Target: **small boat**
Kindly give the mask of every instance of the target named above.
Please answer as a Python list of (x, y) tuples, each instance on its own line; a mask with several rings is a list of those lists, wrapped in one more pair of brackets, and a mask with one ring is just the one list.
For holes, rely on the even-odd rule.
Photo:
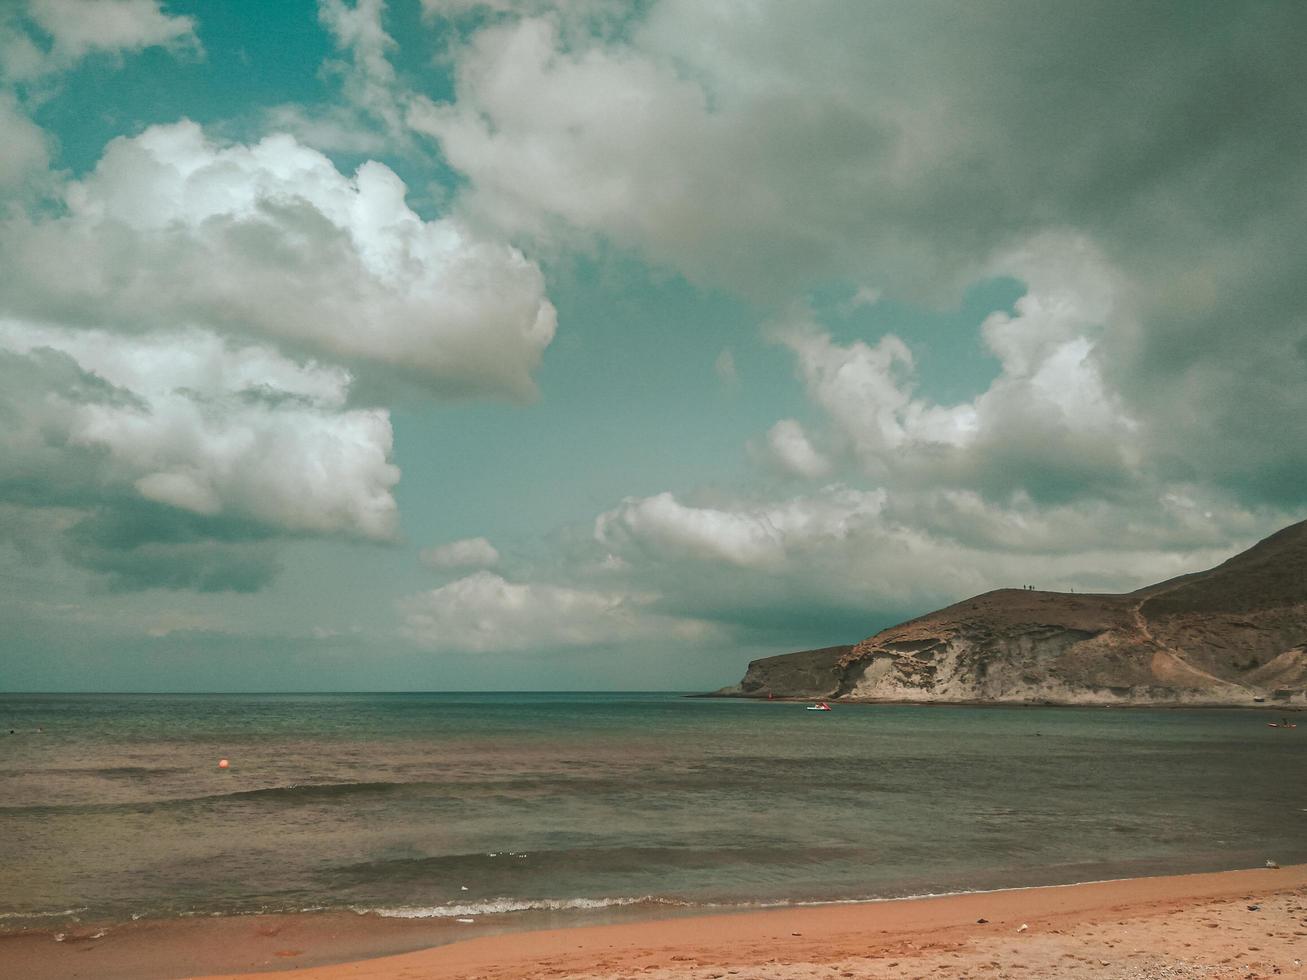
[(1273, 723), (1267, 723), (1268, 727), (1280, 729), (1296, 729), (1297, 725), (1292, 723), (1285, 723), (1281, 724)]
[(832, 710), (829, 704), (825, 701), (821, 701), (814, 705), (807, 706), (806, 710), (813, 711), (830, 711)]

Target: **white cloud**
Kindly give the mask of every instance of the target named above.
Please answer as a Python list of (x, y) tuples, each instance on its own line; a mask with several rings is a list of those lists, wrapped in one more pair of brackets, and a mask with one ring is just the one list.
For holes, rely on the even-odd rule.
[(1025, 497), (998, 504), (972, 491), (944, 490), (892, 493), (834, 486), (780, 501), (733, 500), (708, 507), (685, 505), (668, 494), (630, 500), (597, 518), (596, 545), (626, 562), (623, 574), (628, 586), (660, 595), (660, 608), (687, 616), (709, 618), (748, 627), (792, 630), (797, 622), (817, 633), (839, 623), (849, 643), (871, 633), (882, 617), (903, 618), (995, 588), (1031, 585), (1054, 590), (1103, 591), (1125, 590), (1212, 565), (1271, 530), (1284, 516), (1247, 511), (1226, 498), (1209, 497), (1202, 506), (1176, 495), (1119, 505), (1090, 500), (1044, 507)]
[(420, 0), (425, 15), (439, 17), (453, 17), (477, 13), (504, 13), (520, 7), (524, 8), (530, 5), (519, 0), (470, 0)]
[(291, 134), (301, 143), (322, 151), (343, 153), (375, 158), (384, 153), (390, 143), (389, 135), (363, 122), (349, 108), (337, 105), (321, 109), (289, 103), (274, 106), (264, 111), (264, 131)]
[(974, 440), (979, 424), (974, 405), (940, 406), (914, 396), (915, 383), (914, 362), (910, 349), (897, 335), (887, 334), (873, 345), (859, 340), (841, 346), (825, 331), (806, 319), (775, 332), (775, 337), (795, 354), (797, 365), (809, 397), (827, 414), (834, 437), (872, 478), (883, 481), (894, 475), (911, 476), (913, 462), (933, 462)]
[(883, 291), (874, 287), (863, 285), (857, 288), (852, 296), (841, 305), (841, 310), (846, 316), (863, 308), (876, 305), (882, 299)]
[(420, 0), (424, 15), (429, 18), (464, 19), (493, 18), (511, 14), (519, 16), (534, 15), (546, 15), (565, 24), (574, 24), (589, 29), (615, 21), (620, 22), (631, 15), (629, 5), (622, 0), (534, 0)]
[[(1121, 279), (1087, 243), (1076, 237), (1044, 235), (995, 263), (995, 268), (1026, 280), (1028, 292), (1016, 302), (1015, 314), (993, 313), (981, 327), (983, 339), (1000, 361), (1000, 372), (983, 393), (967, 403), (939, 404), (918, 395), (913, 353), (896, 334), (886, 334), (873, 345), (861, 340), (841, 345), (807, 317), (773, 330), (773, 335), (793, 352), (808, 395), (825, 413), (831, 425), (830, 439), (840, 442), (870, 477), (894, 488), (944, 483), (1002, 493), (1023, 490), (1039, 496), (1097, 491), (1103, 484), (1133, 482), (1141, 464), (1139, 424), (1102, 373), (1100, 349), (1111, 335), (1132, 332), (1134, 323), (1121, 297)], [(804, 473), (806, 459), (815, 478), (826, 474), (808, 454), (808, 440), (787, 420), (768, 437), (774, 455), (796, 473)]]
[(21, 109), (11, 93), (0, 90), (0, 131), (4, 136), (0, 143), (0, 187), (16, 184), (30, 175), (40, 173), (48, 164), (49, 157), (46, 134)]
[(791, 474), (811, 479), (820, 479), (829, 475), (832, 467), (830, 461), (813, 447), (800, 423), (792, 419), (785, 419), (776, 423), (768, 432), (767, 444), (771, 457), (782, 470)]
[(397, 46), (383, 26), (382, 19), (386, 6), (385, 0), (358, 0), (352, 6), (343, 0), (318, 0), (319, 19), (334, 37), (337, 46), (351, 54), (355, 71), (345, 79), (345, 94), (351, 101), (383, 117), (389, 116), (394, 110), (393, 98), (396, 81), (395, 71), (389, 60), (389, 52)]
[(749, 568), (778, 568), (790, 554), (847, 538), (858, 525), (876, 517), (885, 505), (884, 492), (862, 492), (836, 488), (817, 498), (801, 498), (745, 509), (686, 506), (668, 492), (646, 498), (628, 498), (620, 506), (597, 517), (595, 527), (595, 540), (620, 556), (630, 548), (663, 558), (684, 558)]
[(30, 81), (68, 69), (87, 56), (95, 54), (118, 55), (137, 52), (152, 47), (164, 47), (176, 52), (203, 53), (193, 17), (166, 14), (158, 0), (27, 0), (25, 12), (31, 24), (50, 39), (48, 48), (38, 46), (28, 31), (19, 28), (14, 11), (9, 11), (9, 24), (0, 14), (0, 74), (12, 81)]
[(26, 32), (17, 28), (16, 11), (0, 12), (0, 79), (12, 84), (26, 82), (39, 77), (43, 72), (54, 69), (48, 55), (37, 46)]
[(479, 571), (440, 588), (404, 598), (397, 603), (404, 618), (404, 633), (413, 641), (432, 650), (481, 653), (618, 644), (660, 635), (689, 639), (702, 637), (713, 628), (703, 623), (660, 615), (647, 609), (649, 598), (620, 592), (585, 590), (541, 583), (512, 583), (488, 571)]
[(1101, 333), (1106, 326), (1121, 327), (1120, 319), (1129, 315), (1124, 306), (1125, 279), (1086, 238), (1072, 234), (1044, 233), (991, 259), (989, 269), (992, 274), (1014, 276), (1024, 281), (1028, 291), (1016, 301), (1016, 316), (993, 313), (981, 327), (987, 346), (1000, 358), (1005, 374), (1014, 378), (1030, 377), (1060, 347), (1084, 337), (1089, 332)]
[(723, 197), (731, 197), (740, 174), (720, 167), (705, 125), (705, 96), (698, 86), (633, 52), (600, 48), (564, 53), (554, 21), (540, 18), (493, 27), (480, 32), (458, 59), (459, 101), (451, 106), (416, 100), (410, 112), (410, 124), (420, 132), (436, 137), (451, 164), (474, 178), (466, 206), (504, 228), (540, 234), (554, 218), (580, 228), (601, 231), (626, 244), (646, 244), (662, 259), (692, 238), (695, 227), (711, 225)]
[(342, 369), (294, 362), (265, 347), (231, 346), (214, 335), (197, 330), (129, 339), (99, 331), (42, 327), (0, 320), (0, 350), (11, 355), (10, 367), (24, 370), (44, 389), (41, 396), (10, 387), (9, 419), (0, 447), (8, 472), (50, 485), (42, 495), (54, 503), (62, 493), (77, 492), (86, 500), (127, 494), (193, 514), (243, 519), (278, 533), (337, 534), (388, 541), (396, 531), (396, 507), (391, 491), (400, 473), (390, 462), (392, 435), (387, 411), (345, 408), (351, 377)]
[(54, 38), (54, 54), (69, 59), (77, 59), (91, 51), (132, 51), (154, 46), (199, 46), (194, 19), (186, 16), (175, 16), (164, 13), (158, 0), (30, 0), (29, 15)]
[(339, 83), (339, 97), (317, 104), (286, 103), (269, 108), (264, 112), (266, 130), (291, 133), (301, 142), (320, 150), (372, 156), (395, 151), (413, 157), (415, 148), (411, 133), (403, 121), (412, 94), (401, 82), (389, 57), (398, 45), (384, 28), (385, 0), (357, 0), (353, 5), (343, 0), (318, 0), (318, 19), (332, 37), (341, 58), (326, 59), (320, 73)]
[[(917, 357), (940, 356), (905, 331), (851, 340), (804, 316), (772, 332), (791, 352), (819, 420), (776, 422), (758, 453), (799, 480), (845, 479), (871, 489), (819, 488), (782, 500), (728, 494), (632, 497), (597, 518), (591, 563), (616, 558), (620, 582), (656, 593), (665, 607), (758, 620), (778, 609), (917, 610), (1003, 584), (1118, 589), (1205, 565), (1293, 516), (1286, 509), (1245, 504), (1221, 487), (1234, 470), (1283, 499), (1302, 500), (1302, 452), (1281, 438), (1304, 409), (1301, 273), (1287, 257), (1302, 254), (1304, 130), (1291, 124), (1304, 90), (1289, 36), (1302, 30), (1302, 11), (1279, 10), (1254, 26), (1222, 7), (1177, 41), (1170, 11), (1136, 6), (1113, 14), (1111, 50), (1085, 39), (1106, 36), (1102, 11), (1071, 5), (1037, 19), (1018, 9), (948, 5), (729, 3), (657, 0), (616, 31), (582, 29), (582, 19), (526, 4), (498, 6), (452, 51), (457, 97), (444, 104), (415, 99), (409, 124), (438, 140), (447, 161), (468, 178), (455, 206), (472, 220), (547, 244), (609, 240), (699, 282), (778, 304), (803, 293), (853, 296), (833, 308), (845, 318), (876, 302), (878, 319), (903, 301), (954, 307), (966, 286), (995, 276), (1021, 279), (1027, 294), (979, 329), (998, 371), (975, 397), (939, 399), (922, 382)], [(1231, 43), (1254, 40), (1267, 57), (1231, 61)], [(474, 4), (430, 0), (431, 10), (457, 16)], [(1059, 85), (1047, 88), (1047, 64), (1059, 63)], [(1250, 193), (1249, 166), (1268, 182)]]
[(405, 205), (405, 184), (383, 163), (365, 162), (351, 179), (339, 173), (326, 157), (287, 136), (272, 136), (252, 145), (216, 145), (194, 123), (182, 122), (113, 141), (91, 175), (67, 188), (67, 215), (49, 220), (11, 219), (0, 231), (0, 242), (15, 259), (1, 275), (10, 310), (138, 330), (191, 322), (226, 332), (242, 331), (414, 380), (442, 392), (492, 392), (527, 398), (534, 390), (531, 374), (554, 333), (555, 317), (538, 268), (514, 248), (475, 237), (455, 219), (423, 220)]
[[(1074, 6), (1034, 19), (1017, 6), (957, 8), (951, 4), (722, 2), (658, 0), (631, 16), (620, 31), (578, 29), (572, 5), (499, 4), (524, 16), (487, 18), (468, 44), (455, 50), (457, 97), (451, 104), (415, 108), (413, 125), (439, 139), (450, 162), (472, 180), (468, 206), (514, 230), (542, 232), (554, 221), (631, 246), (694, 279), (772, 294), (841, 276), (870, 288), (948, 294), (988, 254), (1039, 229), (1069, 225), (1105, 236), (1140, 258), (1203, 247), (1192, 231), (1233, 233), (1222, 199), (1239, 195), (1247, 173), (1235, 163), (1256, 143), (1259, 166), (1281, 200), (1300, 183), (1283, 140), (1304, 90), (1288, 39), (1302, 27), (1302, 13), (1285, 7), (1254, 26), (1233, 10), (1209, 9), (1194, 30), (1176, 39), (1171, 9), (1137, 7), (1124, 13)], [(1229, 46), (1250, 33), (1265, 39), (1265, 56), (1239, 62)], [(1064, 83), (1054, 98), (1033, 98), (1054, 62)], [(1109, 28), (1119, 41), (1109, 53), (1089, 41)], [(431, 0), (429, 10), (458, 13), (472, 3)], [(1241, 65), (1237, 81), (1210, 66)], [(1174, 139), (1182, 131), (1196, 138), (1180, 150)]]
[(715, 493), (709, 503), (689, 504), (668, 493), (626, 500), (595, 520), (596, 548), (625, 561), (624, 582), (660, 595), (662, 608), (757, 628), (817, 621), (848, 623), (850, 642), (882, 616), (902, 617), (994, 588), (1034, 584), (1042, 588), (1112, 591), (1131, 588), (1215, 563), (1294, 517), (1284, 511), (1243, 506), (1230, 494), (1176, 479), (1145, 453), (1146, 425), (1134, 417), (1104, 370), (1105, 353), (1132, 342), (1138, 328), (1125, 278), (1079, 236), (1044, 235), (994, 261), (993, 273), (1018, 276), (1029, 287), (1010, 314), (994, 313), (979, 330), (1000, 365), (997, 375), (979, 396), (956, 404), (940, 404), (919, 393), (912, 350), (896, 335), (838, 343), (806, 313), (769, 331), (792, 351), (806, 392), (825, 417), (815, 439), (794, 419), (780, 420), (769, 432), (763, 458), (793, 477), (819, 482), (837, 470), (872, 489), (827, 486), (782, 499)]
[(453, 541), (440, 546), (424, 549), (420, 555), (421, 561), (430, 567), (439, 569), (495, 566), (499, 562), (500, 556), (498, 551), (484, 536)]
[[(1017, 5), (729, 2), (655, 0), (619, 24), (525, 3), (470, 24), (469, 41), (452, 49), (457, 94), (450, 102), (413, 101), (409, 124), (438, 140), (447, 161), (467, 177), (454, 206), (475, 219), (554, 247), (608, 240), (700, 282), (777, 305), (834, 286), (855, 291), (843, 314), (873, 298), (950, 308), (985, 273), (1017, 274), (1012, 249), (1059, 228), (1102, 251), (1088, 262), (1116, 270), (1108, 291), (1078, 289), (1074, 302), (1110, 295), (1107, 337), (1081, 327), (1104, 312), (1078, 305), (1070, 334), (1056, 294), (1037, 284), (1013, 322), (993, 322), (985, 334), (1008, 376), (984, 404), (935, 405), (914, 391), (912, 361), (885, 343), (839, 352), (867, 423), (855, 427), (873, 472), (886, 453), (907, 452), (923, 464), (927, 443), (951, 466), (978, 467), (983, 435), (1014, 431), (1036, 458), (995, 460), (990, 477), (1052, 455), (1065, 477), (1075, 460), (1126, 479), (1135, 455), (1150, 453), (1174, 480), (1199, 475), (1278, 504), (1300, 499), (1307, 453), (1275, 438), (1304, 413), (1301, 270), (1307, 197), (1298, 162), (1307, 154), (1307, 129), (1295, 123), (1307, 89), (1292, 42), (1307, 26), (1307, 7), (1280, 5), (1251, 22), (1232, 6), (1211, 6), (1178, 37), (1172, 9), (1146, 5), (1111, 11), (1072, 3), (1034, 19)], [(1063, 288), (1078, 275), (1073, 261), (1057, 275)], [(1056, 93), (1048, 91), (1048, 64), (1059, 65)], [(1199, 390), (1206, 411), (1189, 410)]]

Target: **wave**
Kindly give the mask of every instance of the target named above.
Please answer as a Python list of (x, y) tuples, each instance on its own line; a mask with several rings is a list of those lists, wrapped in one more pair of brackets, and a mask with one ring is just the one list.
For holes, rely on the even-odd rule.
[(374, 914), (382, 917), (411, 919), (450, 918), (534, 911), (575, 911), (644, 905), (653, 906), (693, 908), (695, 903), (681, 900), (652, 896), (633, 897), (549, 899), (528, 900), (524, 899), (498, 898), (482, 902), (440, 906), (377, 908), (352, 907), (352, 911), (362, 914)]
[(846, 846), (798, 847), (783, 841), (738, 839), (728, 844), (701, 839), (696, 846), (588, 846), (581, 844), (564, 848), (547, 848), (529, 851), (471, 852), (374, 860), (323, 869), (322, 874), (334, 883), (352, 883), (380, 880), (392, 882), (437, 880), (442, 876), (456, 873), (486, 875), (520, 873), (513, 867), (519, 859), (526, 861), (534, 874), (590, 872), (615, 873), (647, 873), (657, 869), (688, 869), (756, 867), (793, 867), (858, 859), (859, 850)]
[[(296, 783), (190, 796), (163, 796), (153, 799), (140, 799), (109, 803), (56, 803), (0, 805), (0, 813), (89, 813), (130, 812), (226, 802), (272, 802), (292, 804), (312, 804), (352, 796), (427, 793), (433, 802), (473, 798), (484, 799), (487, 793), (507, 800), (515, 794), (526, 793), (538, 796), (577, 783), (576, 779), (512, 779), (502, 780), (447, 780), (347, 781), (331, 783)], [(62, 773), (78, 773), (140, 778), (160, 773), (194, 771), (183, 769), (149, 769), (129, 767), (114, 769), (72, 770), (50, 770)], [(633, 790), (629, 783), (613, 780), (613, 785)]]
[(455, 918), (539, 911), (545, 912), (586, 911), (638, 906), (685, 909), (720, 910), (753, 910), (871, 904), (905, 900), (943, 897), (995, 891), (1024, 890), (1020, 888), (909, 893), (905, 895), (870, 895), (846, 898), (787, 898), (767, 900), (695, 901), (650, 895), (631, 897), (548, 899), (516, 899), (504, 897), (473, 903), (415, 907), (369, 907), (351, 906), (350, 910), (358, 914), (373, 914), (381, 917), (410, 919)]
[(415, 788), (434, 785), (428, 782), (367, 781), (311, 784), (292, 784), (201, 796), (167, 801), (179, 803), (208, 802), (220, 800), (264, 800), (313, 802), (326, 799), (365, 794), (379, 794), (401, 792)]
[[(432, 805), (491, 800), (506, 805), (527, 805), (541, 798), (582, 793), (588, 797), (606, 794), (637, 799), (641, 806), (658, 806), (663, 799), (678, 799), (688, 791), (746, 789), (757, 786), (757, 770), (714, 769), (634, 779), (630, 773), (594, 774), (578, 763), (579, 770), (542, 774), (515, 773), (495, 778), (452, 771), (437, 779), (368, 780), (288, 784), (193, 795), (166, 795), (186, 791), (184, 787), (160, 785), (157, 798), (148, 794), (152, 777), (194, 774), (194, 768), (129, 766), (32, 770), (25, 775), (41, 772), (62, 776), (95, 776), (98, 781), (79, 794), (81, 802), (0, 804), (0, 814), (61, 814), (130, 813), (172, 807), (201, 806), (225, 802), (264, 802), (290, 805), (325, 803), (343, 797), (390, 794), (425, 794)], [(138, 786), (137, 798), (111, 802), (93, 801), (102, 785), (99, 779), (111, 779), (123, 787)], [(892, 791), (878, 783), (855, 782), (842, 786), (843, 793)]]
[(38, 775), (61, 776), (97, 776), (113, 778), (133, 777), (141, 778), (166, 774), (177, 774), (193, 772), (191, 768), (179, 766), (81, 766), (74, 767), (57, 766), (46, 767), (0, 768), (0, 776), (31, 776)]
[(734, 901), (695, 901), (650, 895), (633, 897), (546, 899), (517, 899), (502, 897), (481, 902), (421, 907), (349, 907), (356, 914), (371, 914), (388, 918), (420, 919), (435, 918), (456, 918), (538, 911), (580, 911), (639, 906), (709, 910), (803, 908), (885, 903), (978, 894), (997, 894), (1045, 888), (1073, 888), (1080, 884), (1111, 883), (1130, 878), (1107, 878), (1051, 885), (1043, 884), (908, 892), (900, 894), (866, 894), (853, 897), (817, 898), (742, 899)]
[(439, 784), (427, 782), (344, 782), (316, 784), (294, 784), (186, 797), (167, 797), (151, 800), (137, 800), (114, 803), (83, 803), (0, 806), (0, 813), (89, 813), (132, 812), (217, 803), (221, 802), (264, 801), (296, 803), (315, 803), (354, 795), (396, 793)]
[(0, 912), (0, 920), (21, 919), (35, 919), (73, 915), (88, 910), (84, 907), (71, 908), (62, 910), (30, 912)]

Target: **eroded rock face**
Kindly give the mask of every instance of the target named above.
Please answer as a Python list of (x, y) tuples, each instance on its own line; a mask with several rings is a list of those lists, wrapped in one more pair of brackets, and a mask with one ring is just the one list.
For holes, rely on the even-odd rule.
[(1251, 704), (1257, 699), (1279, 704), (1307, 704), (1307, 522), (1293, 525), (1213, 569), (1181, 577), (1125, 595), (1068, 594), (1010, 589), (983, 594), (883, 631), (849, 648), (834, 647), (754, 661), (741, 685), (723, 692), (743, 696), (839, 697), (847, 700), (1032, 703)]

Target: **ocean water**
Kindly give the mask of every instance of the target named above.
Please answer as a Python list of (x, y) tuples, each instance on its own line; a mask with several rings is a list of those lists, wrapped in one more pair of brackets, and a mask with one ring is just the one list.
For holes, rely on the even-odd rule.
[(0, 695), (0, 931), (14, 931), (60, 921), (317, 909), (381, 910), (387, 915), (474, 918), (538, 910), (671, 909), (834, 901), (1252, 866), (1307, 861), (1307, 730), (1270, 730), (1267, 712), (841, 705), (823, 714), (790, 703), (692, 699), (672, 694), (360, 694), (356, 695)]

